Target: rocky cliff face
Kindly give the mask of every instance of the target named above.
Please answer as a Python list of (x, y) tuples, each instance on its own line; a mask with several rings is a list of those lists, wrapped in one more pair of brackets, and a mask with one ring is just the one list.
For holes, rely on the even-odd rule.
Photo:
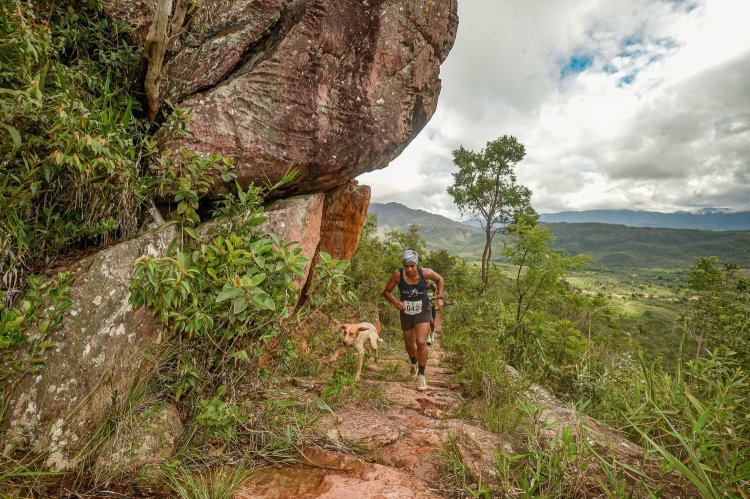
[[(288, 191), (295, 193), (322, 191), (341, 184), (364, 172), (382, 168), (395, 158), (425, 125), (434, 112), (440, 90), (439, 67), (453, 44), (457, 27), (456, 0), (295, 0), (215, 0), (206, 2), (170, 41), (159, 96), (187, 110), (192, 120), (189, 128), (193, 136), (175, 139), (162, 136), (162, 146), (171, 149), (183, 147), (204, 153), (216, 152), (236, 159), (240, 183), (278, 181), (288, 169), (296, 169), (301, 173)], [(110, 1), (107, 8), (112, 15), (131, 23), (142, 36), (152, 17), (149, 1), (139, 0), (140, 9), (121, 1)]]
[[(4, 443), (12, 447), (29, 446), (39, 452), (47, 451), (46, 466), (53, 471), (66, 471), (74, 468), (85, 455), (84, 448), (100, 428), (108, 413), (124, 404), (135, 381), (143, 376), (158, 353), (162, 331), (149, 312), (142, 307), (134, 311), (129, 302), (131, 274), (135, 260), (142, 255), (164, 256), (170, 241), (177, 235), (173, 226), (153, 230), (84, 258), (69, 268), (74, 278), (71, 288), (71, 298), (74, 304), (66, 314), (62, 328), (46, 339), (57, 345), (45, 354), (46, 368), (35, 375), (23, 378), (13, 392), (5, 415), (8, 432), (4, 437)], [(310, 261), (296, 287), (303, 288), (318, 250), (322, 225), (331, 228), (329, 217), (324, 216), (325, 195), (319, 193), (276, 201), (266, 209), (267, 219), (263, 227), (284, 241), (296, 241), (302, 255)], [(198, 227), (198, 232), (207, 238), (213, 221)], [(360, 188), (368, 193), (370, 188)]]
[[(440, 88), (439, 67), (453, 44), (457, 27), (456, 0), (207, 0), (192, 11), (180, 0), (104, 0), (107, 14), (132, 26), (131, 41), (142, 42), (153, 34), (156, 11), (169, 12), (166, 46), (156, 100), (157, 108), (168, 99), (188, 112), (190, 136), (177, 139), (159, 133), (163, 149), (187, 148), (202, 153), (217, 153), (236, 159), (238, 179), (243, 186), (279, 180), (290, 168), (300, 171), (294, 182), (276, 195), (286, 197), (268, 209), (267, 229), (286, 241), (296, 241), (312, 263), (320, 250), (342, 260), (354, 254), (369, 203), (370, 189), (351, 180), (358, 174), (386, 166), (416, 135), (434, 113)], [(22, 381), (11, 398), (5, 415), (8, 432), (4, 444), (49, 451), (46, 463), (49, 470), (70, 470), (81, 460), (83, 448), (104, 421), (109, 410), (122, 404), (150, 349), (158, 343), (159, 331), (147, 310), (132, 310), (128, 301), (130, 276), (136, 258), (145, 254), (163, 255), (173, 235), (170, 229), (159, 229), (113, 246), (72, 264), (74, 304), (46, 357), (47, 369)], [(220, 184), (209, 197), (230, 189)], [(309, 275), (309, 265), (299, 286), (302, 290)], [(112, 457), (123, 453), (114, 447)]]

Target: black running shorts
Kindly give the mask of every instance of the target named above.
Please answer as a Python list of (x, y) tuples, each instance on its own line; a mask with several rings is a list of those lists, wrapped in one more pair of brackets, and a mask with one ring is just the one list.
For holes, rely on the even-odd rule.
[(409, 315), (402, 311), (400, 313), (400, 319), (401, 327), (403, 331), (413, 330), (416, 324), (425, 323), (430, 323), (432, 319), (431, 307), (426, 307), (423, 311), (418, 314), (414, 315)]

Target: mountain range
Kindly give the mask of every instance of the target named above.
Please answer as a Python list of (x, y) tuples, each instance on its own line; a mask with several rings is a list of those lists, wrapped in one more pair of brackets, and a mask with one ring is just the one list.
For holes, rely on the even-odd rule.
[(614, 224), (637, 227), (713, 230), (750, 230), (750, 212), (730, 212), (714, 209), (705, 209), (698, 213), (683, 212), (665, 213), (648, 211), (618, 210), (567, 211), (556, 213), (549, 213), (541, 214), (539, 219), (543, 222), (556, 223), (599, 223)]
[[(573, 254), (590, 253), (592, 267), (606, 268), (617, 267), (680, 267), (693, 264), (696, 257), (715, 256), (724, 261), (735, 263), (745, 268), (750, 268), (750, 231), (724, 230), (705, 230), (645, 227), (634, 227), (621, 224), (584, 222), (578, 223), (542, 223), (552, 231), (556, 238), (554, 246)], [(383, 235), (390, 230), (405, 230), (411, 224), (419, 224), (421, 236), (427, 241), (428, 249), (444, 249), (468, 259), (480, 259), (484, 244), (484, 233), (478, 228), (421, 210), (412, 209), (398, 203), (370, 203), (369, 212), (378, 215), (378, 229)], [(495, 254), (499, 255), (503, 237), (497, 236)]]

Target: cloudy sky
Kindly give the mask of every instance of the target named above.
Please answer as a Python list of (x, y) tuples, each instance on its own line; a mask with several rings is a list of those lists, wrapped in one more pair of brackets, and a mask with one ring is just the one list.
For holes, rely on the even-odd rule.
[(452, 150), (461, 146), (478, 151), (490, 140), (509, 133), (526, 146), (527, 156), (517, 167), (519, 182), (533, 189), (532, 205), (540, 212), (597, 209), (683, 210), (694, 211), (710, 207), (742, 211), (750, 210), (750, 6), (749, 0), (459, 0), (459, 28), (455, 46), (440, 71), (443, 87), (437, 111), (425, 129), (388, 168), (360, 176), (360, 182), (371, 186), (373, 202), (398, 202), (457, 219), (461, 218), (445, 188), (452, 183)]

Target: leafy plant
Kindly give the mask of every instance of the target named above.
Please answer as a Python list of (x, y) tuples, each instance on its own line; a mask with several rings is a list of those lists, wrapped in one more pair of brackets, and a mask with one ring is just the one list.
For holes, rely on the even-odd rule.
[[(290, 307), (296, 303), (299, 292), (294, 282), (302, 276), (302, 271), (307, 260), (300, 255), (301, 250), (257, 230), (257, 226), (266, 219), (260, 212), (251, 212), (250, 216), (232, 232), (228, 232), (220, 225), (216, 226), (214, 235), (201, 242), (193, 249), (186, 247), (172, 255), (158, 258), (151, 256), (142, 257), (137, 260), (133, 274), (131, 302), (135, 308), (144, 305), (155, 312), (158, 320), (191, 344), (209, 346), (209, 355), (199, 355), (191, 362), (202, 369), (216, 370), (220, 373), (226, 371), (229, 360), (236, 364), (250, 362), (250, 356), (259, 355), (264, 345), (268, 346), (280, 331), (280, 321), (289, 317)], [(176, 391), (176, 398), (180, 398), (186, 391)], [(255, 197), (254, 202), (259, 204), (260, 199)]]
[(12, 0), (0, 6), (0, 134), (4, 137), (0, 144), (0, 284), (6, 305), (10, 305), (22, 295), (27, 275), (52, 262), (61, 254), (78, 248), (106, 243), (118, 237), (131, 235), (137, 230), (139, 214), (147, 193), (139, 175), (141, 159), (152, 152), (144, 138), (145, 124), (134, 117), (140, 106), (126, 91), (137, 75), (140, 56), (138, 50), (121, 41), (118, 35), (125, 27), (107, 20), (93, 8), (80, 15), (70, 7), (44, 2), (40, 5)]
[[(217, 396), (210, 399), (203, 399), (199, 401), (198, 410), (196, 420), (207, 436), (229, 443), (236, 439), (236, 429), (243, 421), (247, 419), (242, 413), (240, 407), (234, 405), (228, 404)], [(220, 395), (223, 390), (219, 390)]]
[[(155, 170), (156, 186), (156, 193), (162, 197), (169, 197), (176, 207), (170, 212), (174, 220), (180, 221), (182, 226), (191, 228), (196, 226), (200, 221), (198, 213), (200, 198), (204, 197), (215, 183), (215, 177), (220, 177), (224, 182), (229, 182), (237, 177), (233, 171), (234, 161), (216, 154), (202, 155), (186, 149), (181, 149), (174, 155), (169, 152), (165, 152), (151, 164), (151, 168)], [(195, 231), (188, 229), (190, 235), (195, 238)]]
[(47, 279), (43, 276), (29, 276), (28, 281), (28, 289), (23, 299), (15, 307), (8, 307), (4, 304), (2, 291), (0, 294), (0, 359), (2, 363), (0, 369), (0, 379), (4, 380), (15, 372), (33, 372), (43, 367), (44, 362), (40, 355), (44, 350), (53, 346), (46, 338), (59, 327), (63, 319), (63, 313), (73, 304), (69, 297), (71, 277), (69, 273), (59, 273), (55, 278)]
[(750, 347), (750, 280), (741, 276), (739, 267), (735, 264), (719, 262), (718, 258), (698, 258), (689, 271), (687, 282), (690, 298), (687, 311), (683, 317), (689, 333), (696, 338), (697, 344), (695, 358), (702, 357), (707, 349), (714, 349), (721, 345), (729, 346), (743, 358), (746, 366), (750, 366), (750, 357), (746, 353)]

